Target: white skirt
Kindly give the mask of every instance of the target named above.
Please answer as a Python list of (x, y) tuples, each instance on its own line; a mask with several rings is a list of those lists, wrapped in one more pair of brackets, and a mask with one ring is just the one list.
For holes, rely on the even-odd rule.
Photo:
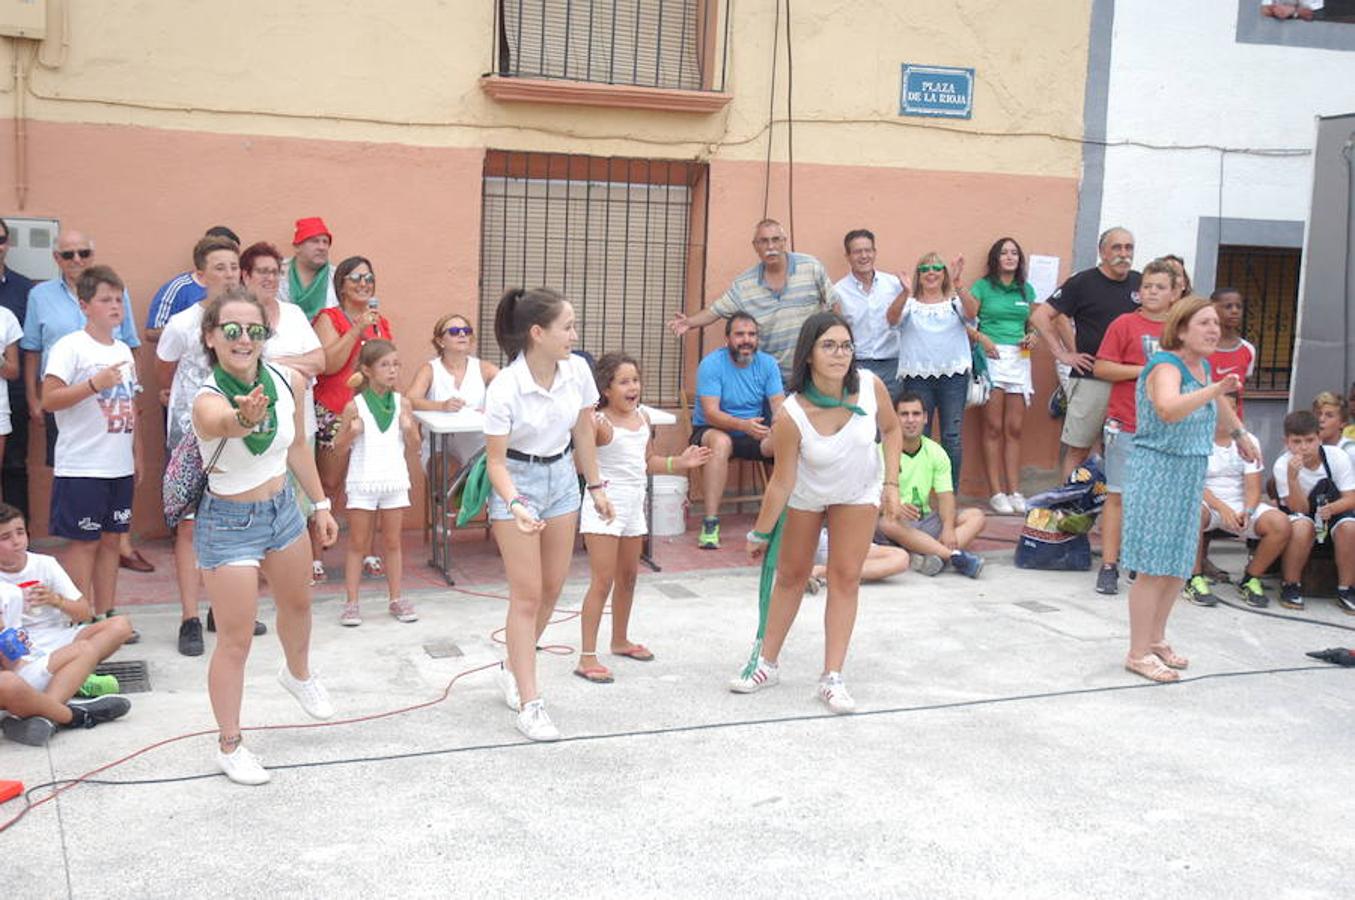
[(1022, 395), (1027, 405), (1031, 402), (1033, 391), (1032, 371), (1030, 357), (1024, 354), (1020, 346), (1000, 344), (996, 346), (1000, 357), (996, 359), (990, 358), (986, 359), (989, 378), (993, 389)]

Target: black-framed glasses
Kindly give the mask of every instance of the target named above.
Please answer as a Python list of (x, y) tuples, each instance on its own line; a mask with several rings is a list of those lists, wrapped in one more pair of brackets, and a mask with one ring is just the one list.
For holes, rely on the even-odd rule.
[(368, 273), (351, 273), (346, 276), (347, 280), (356, 284), (360, 283), (375, 284), (375, 274)]
[(851, 340), (845, 341), (840, 341), (827, 340), (819, 342), (818, 347), (824, 352), (830, 355), (848, 355), (854, 353), (854, 344)]
[(65, 261), (72, 261), (78, 255), (80, 259), (85, 260), (89, 259), (93, 254), (93, 250), (88, 248), (76, 250), (58, 251), (56, 256)]
[(218, 326), (226, 339), (233, 342), (238, 340), (242, 335), (247, 335), (251, 343), (260, 343), (266, 341), (272, 333), (268, 326), (261, 323), (251, 323), (245, 324), (234, 322), (225, 322)]
[(444, 329), (444, 334), (448, 336), (471, 336), (475, 333), (473, 327), (466, 325), (449, 326)]
[(255, 267), (249, 274), (257, 278), (280, 278), (280, 270), (276, 268), (271, 268)]
[(945, 270), (946, 266), (943, 264), (936, 263), (932, 264), (918, 265), (917, 270), (922, 273), (931, 272), (940, 272)]

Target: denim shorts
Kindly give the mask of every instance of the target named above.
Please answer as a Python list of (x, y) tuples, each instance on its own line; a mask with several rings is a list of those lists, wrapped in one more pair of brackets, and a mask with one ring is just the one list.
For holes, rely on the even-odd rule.
[(283, 488), (267, 500), (250, 502), (227, 500), (205, 493), (198, 507), (193, 542), (199, 569), (213, 569), (226, 565), (254, 567), (268, 554), (288, 547), (305, 532), (305, 522), (301, 515), (290, 483), (286, 483)]
[(1109, 493), (1122, 494), (1124, 490), (1128, 461), (1134, 445), (1134, 432), (1121, 431), (1118, 426), (1108, 425), (1103, 431), (1104, 468), (1106, 489)]
[[(572, 453), (566, 453), (563, 457), (551, 463), (535, 463), (507, 458), (506, 465), (518, 494), (525, 498), (531, 511), (538, 519), (545, 520), (579, 511), (581, 503), (579, 478)], [(513, 519), (507, 504), (496, 492), (492, 492), (489, 501), (489, 516), (492, 522)]]

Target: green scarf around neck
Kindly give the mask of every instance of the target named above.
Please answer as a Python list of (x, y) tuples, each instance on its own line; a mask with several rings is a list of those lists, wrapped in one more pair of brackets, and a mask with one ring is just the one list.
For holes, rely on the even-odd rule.
[(364, 399), (380, 431), (384, 433), (388, 430), (394, 418), (396, 396), (394, 391), (388, 391), (384, 395), (375, 393), (369, 386), (362, 391), (361, 395)]
[(239, 409), (236, 397), (249, 395), (256, 386), (261, 386), (268, 401), (266, 412), (258, 427), (241, 439), (252, 455), (261, 455), (272, 445), (277, 433), (277, 417), (276, 413), (277, 387), (274, 378), (266, 365), (260, 360), (256, 380), (252, 383), (246, 383), (227, 372), (218, 364), (213, 367), (213, 377), (216, 385), (233, 407)]
[(816, 406), (824, 408), (842, 407), (857, 415), (866, 416), (866, 411), (858, 405), (848, 403), (845, 399), (834, 398), (822, 393), (810, 379), (805, 385), (802, 394)]
[(300, 280), (299, 267), (294, 257), (288, 267), (289, 300), (300, 307), (309, 321), (314, 319), (326, 305), (328, 286), (331, 275), (331, 266), (327, 263), (317, 271), (309, 286), (303, 286)]

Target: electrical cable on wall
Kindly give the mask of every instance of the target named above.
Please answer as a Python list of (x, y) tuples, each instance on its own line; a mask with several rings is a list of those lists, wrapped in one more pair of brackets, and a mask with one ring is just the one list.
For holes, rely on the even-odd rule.
[(772, 124), (775, 120), (776, 78), (779, 50), (780, 24), (780, 0), (774, 0), (775, 12), (773, 34), (774, 38), (773, 46), (769, 98), (768, 123), (765, 129), (767, 136), (766, 156), (764, 166), (764, 186), (763, 219), (767, 218), (769, 211), (770, 169), (772, 155), (773, 133)]
[(785, 23), (787, 67), (786, 110), (788, 194), (788, 220), (790, 249), (794, 250), (794, 169), (792, 96), (793, 92), (793, 65), (791, 35), (791, 11), (790, 0), (784, 0), (786, 7)]

